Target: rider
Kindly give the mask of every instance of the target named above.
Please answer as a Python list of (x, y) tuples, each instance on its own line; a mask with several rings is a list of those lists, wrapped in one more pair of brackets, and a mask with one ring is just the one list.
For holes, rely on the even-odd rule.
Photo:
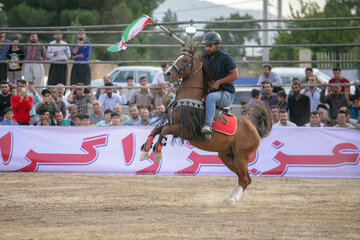
[(230, 106), (233, 100), (235, 92), (233, 81), (235, 81), (239, 76), (235, 61), (231, 55), (219, 49), (219, 46), (221, 42), (221, 36), (216, 32), (212, 31), (205, 34), (202, 43), (205, 44), (205, 52), (202, 57), (205, 61), (205, 63), (210, 69), (213, 72), (215, 81), (212, 83), (210, 88), (211, 92), (207, 95), (206, 100), (206, 119), (205, 123), (202, 127), (201, 132), (204, 135), (211, 133), (211, 125), (214, 119), (215, 114), (216, 106), (223, 107)]

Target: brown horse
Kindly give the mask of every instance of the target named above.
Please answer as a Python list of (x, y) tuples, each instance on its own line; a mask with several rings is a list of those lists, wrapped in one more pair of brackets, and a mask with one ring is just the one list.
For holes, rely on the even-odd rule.
[(239, 200), (242, 193), (251, 182), (251, 179), (248, 172), (248, 162), (256, 151), (260, 142), (260, 138), (267, 136), (271, 130), (272, 124), (269, 108), (266, 103), (260, 101), (251, 106), (250, 113), (251, 122), (242, 117), (237, 117), (237, 128), (235, 134), (230, 136), (213, 130), (210, 140), (201, 135), (200, 129), (205, 120), (203, 99), (207, 94), (209, 83), (211, 80), (211, 73), (196, 53), (197, 47), (190, 46), (182, 48), (182, 53), (172, 65), (165, 73), (165, 80), (174, 85), (177, 89), (176, 98), (167, 109), (167, 113), (164, 121), (153, 129), (145, 143), (142, 147), (142, 153), (141, 160), (148, 159), (148, 153), (152, 146), (152, 142), (155, 136), (160, 134), (159, 138), (153, 148), (154, 155), (156, 162), (162, 158), (161, 152), (162, 148), (166, 143), (166, 135), (171, 135), (187, 140), (195, 147), (208, 151), (218, 152), (218, 156), (229, 169), (238, 175), (238, 180), (233, 190), (223, 200), (228, 203), (233, 203)]

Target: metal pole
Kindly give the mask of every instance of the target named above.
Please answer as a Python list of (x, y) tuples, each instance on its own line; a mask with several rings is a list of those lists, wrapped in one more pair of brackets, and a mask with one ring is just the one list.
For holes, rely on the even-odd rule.
[[(263, 19), (266, 20), (268, 19), (268, 0), (263, 0)], [(269, 52), (268, 48), (263, 48), (263, 61), (268, 61), (269, 59)], [(269, 32), (265, 31), (263, 33), (263, 45), (268, 45), (268, 33)], [(263, 29), (268, 29), (268, 22), (265, 21), (263, 24)]]
[(183, 45), (181, 46), (185, 46), (186, 45), (184, 41), (183, 41), (179, 38), (176, 36), (166, 28), (157, 22), (157, 20), (153, 18), (152, 21), (153, 23), (157, 25), (168, 34), (168, 35), (172, 37), (178, 41)]
[[(282, 0), (278, 0), (278, 10), (277, 8), (278, 12), (278, 20), (281, 20), (282, 18)], [(279, 21), (277, 25), (278, 28), (281, 28), (282, 27), (282, 23)]]

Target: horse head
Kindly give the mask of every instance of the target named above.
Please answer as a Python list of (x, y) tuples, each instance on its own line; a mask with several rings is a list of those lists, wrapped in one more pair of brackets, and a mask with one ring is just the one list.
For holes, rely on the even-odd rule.
[(173, 84), (178, 85), (184, 80), (184, 81), (190, 78), (201, 69), (202, 65), (200, 61), (200, 59), (196, 54), (198, 47), (190, 46), (186, 46), (181, 49), (181, 54), (176, 60), (169, 68), (164, 74), (165, 76), (165, 81), (166, 81)]

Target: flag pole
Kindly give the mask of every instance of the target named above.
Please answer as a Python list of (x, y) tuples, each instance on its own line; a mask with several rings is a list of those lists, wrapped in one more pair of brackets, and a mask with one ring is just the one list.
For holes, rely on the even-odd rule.
[(157, 25), (165, 32), (170, 36), (172, 37), (181, 43), (182, 46), (185, 46), (186, 45), (185, 42), (176, 36), (169, 30), (162, 25), (158, 23), (156, 19), (154, 18), (153, 17), (151, 21), (156, 25)]

